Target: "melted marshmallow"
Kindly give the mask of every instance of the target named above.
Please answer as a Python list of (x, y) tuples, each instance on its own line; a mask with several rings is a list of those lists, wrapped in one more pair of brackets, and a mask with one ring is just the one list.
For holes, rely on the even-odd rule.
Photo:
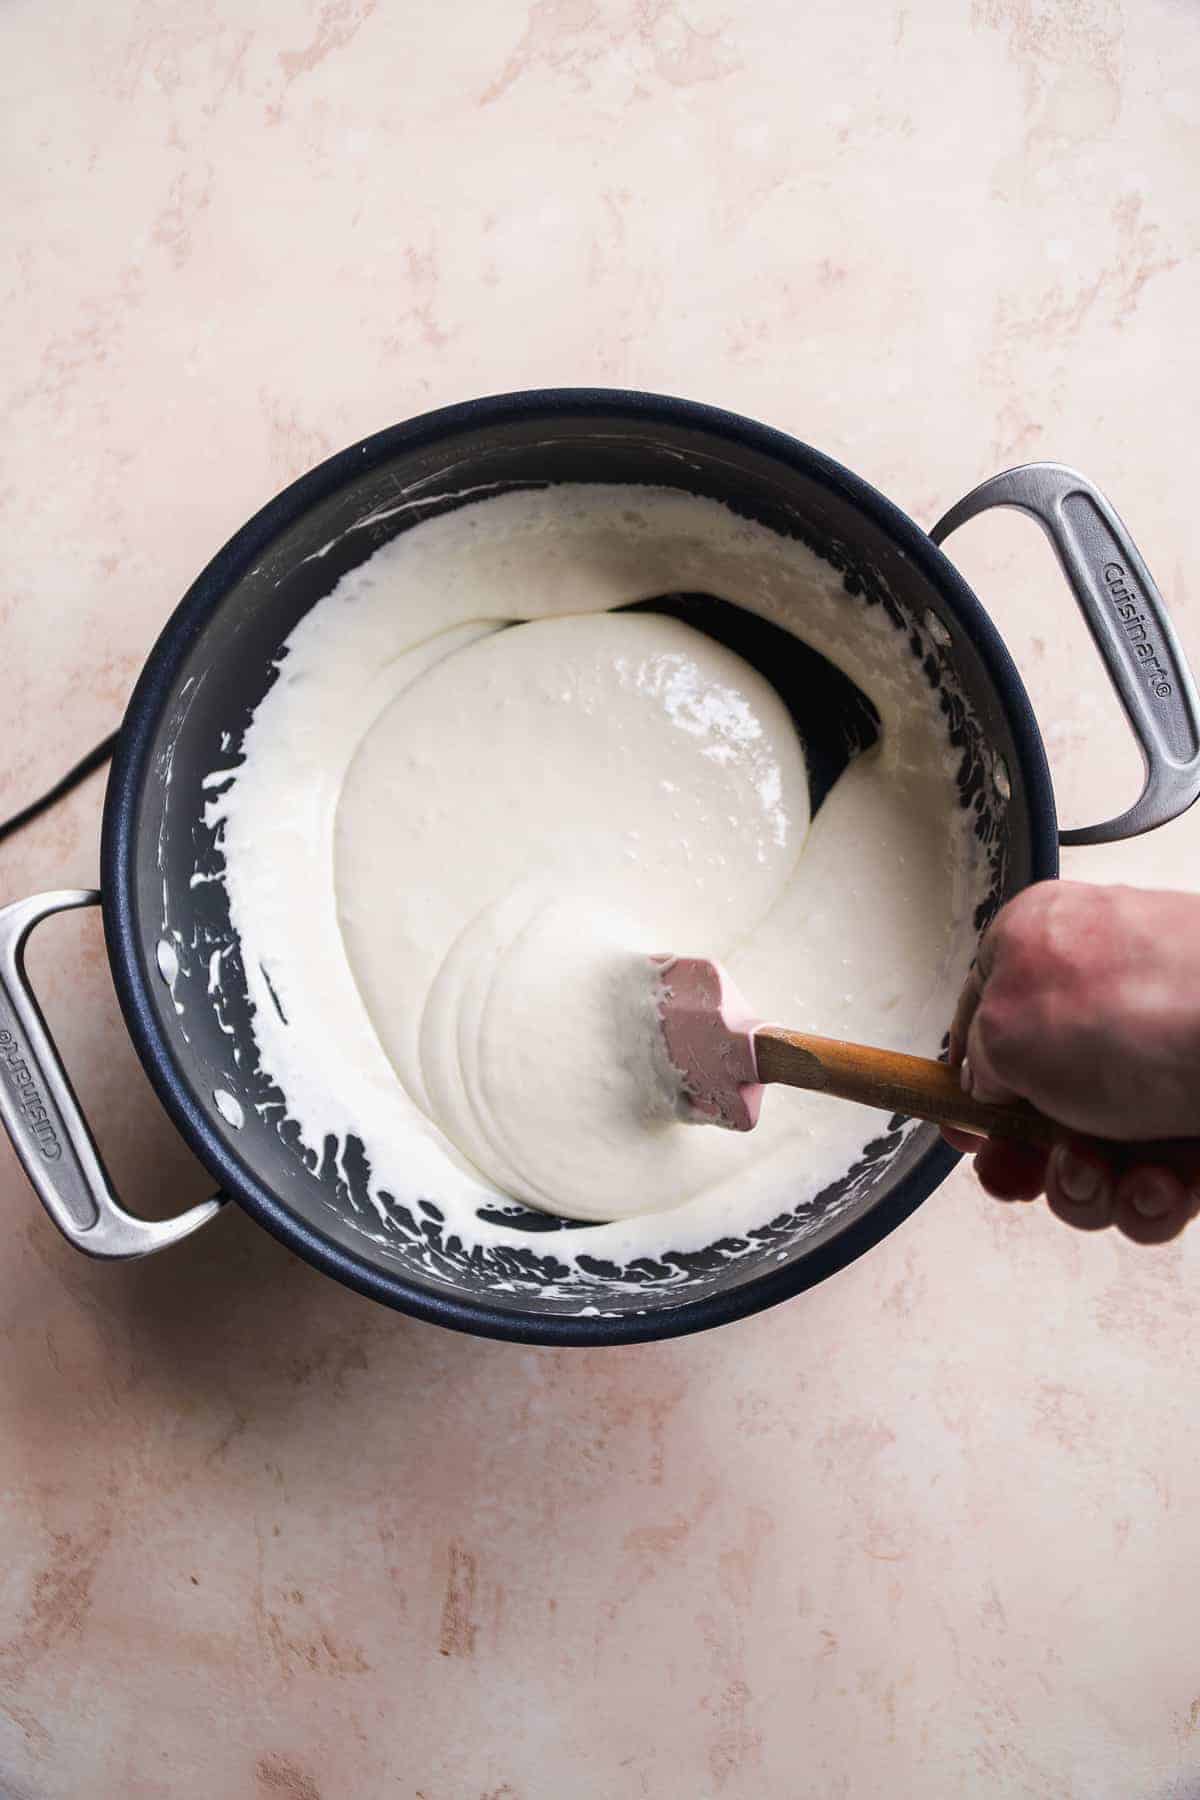
[[(525, 1244), (524, 1234), (478, 1212), (510, 1197), (607, 1225), (556, 1234), (555, 1253), (619, 1259), (707, 1245), (812, 1196), (845, 1171), (880, 1128), (880, 1116), (823, 1096), (768, 1092), (760, 1126), (749, 1136), (681, 1124), (645, 1070), (656, 1019), (642, 957), (661, 950), (720, 958), (757, 1010), (824, 1033), (936, 1055), (952, 995), (970, 960), (982, 873), (953, 781), (955, 760), (917, 664), (887, 617), (848, 598), (837, 575), (805, 548), (708, 501), (669, 490), (571, 485), (483, 500), (407, 531), (348, 576), (300, 622), (244, 740), (245, 761), (210, 813), (223, 820), (230, 908), (251, 986), (259, 1051), (309, 1146), (361, 1138), (376, 1194), (435, 1201), (464, 1242)], [(881, 716), (881, 744), (849, 766), (810, 825), (803, 753), (779, 696), (752, 668), (702, 634), (666, 617), (610, 610), (670, 590), (714, 593), (806, 634), (870, 696)]]
[(347, 774), (336, 821), (335, 871), (339, 916), (350, 963), (377, 1034), (410, 1098), (499, 1189), (536, 1206), (583, 1219), (675, 1207), (708, 1181), (711, 1148), (662, 1109), (636, 1017), (639, 983), (648, 1019), (653, 1006), (649, 953), (679, 944), (731, 946), (754, 934), (785, 895), (809, 828), (808, 786), (803, 754), (789, 715), (774, 689), (742, 660), (701, 632), (659, 614), (599, 613), (540, 620), (495, 633), (445, 659), (390, 705), (364, 739)]

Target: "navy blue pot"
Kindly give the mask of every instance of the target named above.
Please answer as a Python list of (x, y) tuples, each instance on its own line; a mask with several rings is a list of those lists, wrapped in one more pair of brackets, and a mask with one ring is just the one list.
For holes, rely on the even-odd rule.
[[(708, 495), (806, 541), (842, 572), (848, 605), (884, 606), (897, 630), (897, 653), (921, 656), (961, 754), (960, 794), (990, 852), (994, 882), (979, 927), (1007, 896), (1057, 871), (1058, 826), (1041, 736), (1021, 680), (984, 609), (932, 538), (867, 483), (803, 443), (734, 415), (678, 399), (618, 391), (566, 389), (493, 397), (440, 410), (368, 438), (311, 471), (266, 506), (212, 559), (161, 632), (131, 698), (114, 758), (103, 820), (101, 897), (111, 967), (130, 1036), (164, 1107), (221, 1192), (314, 1266), (375, 1300), (445, 1326), (522, 1342), (600, 1344), (668, 1337), (713, 1326), (792, 1297), (862, 1254), (901, 1222), (945, 1177), (957, 1159), (930, 1126), (905, 1134), (883, 1119), (877, 1143), (813, 1208), (767, 1221), (751, 1238), (621, 1271), (598, 1262), (580, 1279), (554, 1255), (555, 1221), (530, 1216), (526, 1248), (469, 1259), (445, 1231), (434, 1196), (412, 1211), (397, 1204), (385, 1230), (365, 1199), (366, 1167), (355, 1175), (303, 1154), (282, 1098), (259, 1069), (221, 882), (190, 884), (196, 865), (219, 867), (220, 851), (204, 828), (202, 778), (234, 755), (284, 638), (339, 578), (397, 533), (495, 482), (650, 482)], [(95, 896), (71, 892), (8, 908), (13, 952), (0, 1023), (35, 1082), (44, 1114), (39, 1142), (24, 1119), (6, 1122), (55, 1220), (85, 1249), (101, 1255), (136, 1255), (182, 1236), (214, 1211), (213, 1203), (160, 1227), (130, 1218), (116, 1202), (24, 983), (19, 946), (36, 918)], [(206, 953), (214, 943), (229, 946), (224, 983), (234, 997), (220, 1021), (205, 993)], [(1052, 466), (1036, 465), (1016, 495), (979, 493), (949, 523), (994, 500), (1024, 506)], [(173, 995), (159, 968), (165, 917), (179, 947)], [(245, 1123), (235, 1130), (213, 1100), (219, 1088), (241, 1098)], [(1103, 507), (1095, 491), (1072, 475), (1070, 492)], [(47, 1130), (61, 1150), (46, 1160)]]

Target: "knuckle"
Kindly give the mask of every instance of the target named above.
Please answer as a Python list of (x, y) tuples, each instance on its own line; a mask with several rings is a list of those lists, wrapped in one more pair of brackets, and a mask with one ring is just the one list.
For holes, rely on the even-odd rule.
[(986, 1067), (1005, 1080), (1019, 1072), (1030, 1053), (1026, 1019), (1023, 1013), (1009, 1004), (985, 994), (972, 1024), (970, 1050), (973, 1061)]
[(1085, 973), (1095, 934), (1095, 903), (1082, 884), (1069, 885), (1046, 882), (1024, 891), (1001, 916), (1003, 927), (995, 952), (993, 981), (1019, 991), (1027, 1004), (1074, 987)]
[(1036, 954), (1044, 935), (1044, 904), (1022, 895), (1009, 906), (996, 922), (993, 950), (993, 974), (998, 975)]

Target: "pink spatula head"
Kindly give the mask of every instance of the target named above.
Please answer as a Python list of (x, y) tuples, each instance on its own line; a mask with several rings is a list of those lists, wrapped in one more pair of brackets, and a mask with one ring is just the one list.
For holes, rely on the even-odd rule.
[(740, 1132), (752, 1129), (759, 1119), (763, 1089), (759, 1079), (753, 1035), (758, 1024), (723, 967), (709, 959), (656, 955), (656, 1001), (667, 1057), (680, 1085), (680, 1116), (698, 1123), (714, 1123)]
[(958, 1071), (943, 1063), (902, 1052), (809, 1035), (755, 1020), (723, 967), (709, 959), (665, 956), (651, 957), (660, 1056), (656, 1066), (679, 1118), (747, 1131), (758, 1122), (764, 1081), (806, 1090), (985, 1136), (1050, 1147), (1062, 1136), (1061, 1127), (1023, 1101), (991, 1105), (963, 1092)]

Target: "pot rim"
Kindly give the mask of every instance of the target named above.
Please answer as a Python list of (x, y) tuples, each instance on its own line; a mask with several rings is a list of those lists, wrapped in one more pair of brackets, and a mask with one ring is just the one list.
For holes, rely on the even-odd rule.
[(459, 1293), (438, 1293), (355, 1258), (281, 1203), (213, 1128), (159, 1023), (151, 998), (153, 974), (138, 945), (135, 875), (139, 802), (150, 771), (150, 749), (191, 643), (231, 589), (284, 530), (351, 479), (404, 451), (448, 441), (464, 430), (539, 417), (559, 419), (596, 414), (689, 427), (758, 452), (826, 487), (868, 516), (928, 578), (970, 637), (997, 691), (1012, 731), (1029, 812), (1032, 881), (1058, 873), (1058, 834), (1053, 792), (1040, 731), (1022, 680), (993, 622), (954, 565), (912, 519), (861, 477), (794, 437), (731, 412), (687, 399), (622, 389), (558, 388), (510, 392), (456, 403), (384, 429), (337, 453), (284, 489), (237, 531), (198, 576), (163, 627), (142, 668), (119, 732), (106, 792), (101, 839), (102, 908), (109, 959), (123, 1017), (143, 1067), (175, 1127), (220, 1184), (262, 1226), (312, 1266), (368, 1297), (426, 1321), (481, 1336), (530, 1344), (619, 1344), (685, 1335), (759, 1312), (824, 1280), (872, 1248), (916, 1210), (959, 1160), (958, 1153), (939, 1140), (891, 1194), (827, 1242), (798, 1259), (734, 1287), (676, 1306), (652, 1307), (618, 1317), (574, 1317), (506, 1310)]

